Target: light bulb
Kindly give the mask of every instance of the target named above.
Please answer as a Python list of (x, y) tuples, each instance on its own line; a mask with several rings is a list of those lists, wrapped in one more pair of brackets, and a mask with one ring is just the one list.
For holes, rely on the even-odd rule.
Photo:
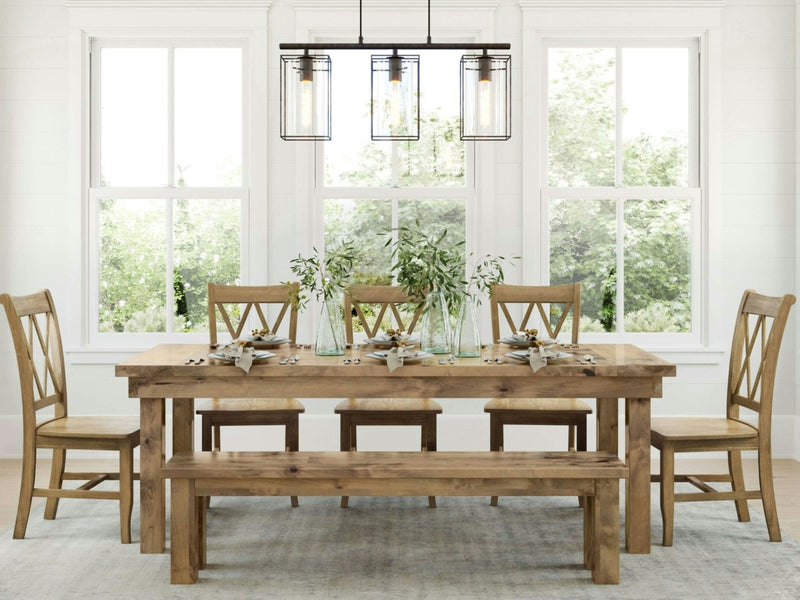
[(300, 99), (301, 103), (300, 112), (300, 116), (301, 126), (304, 131), (309, 131), (311, 128), (313, 120), (313, 81), (303, 80), (300, 83)]
[(478, 100), (479, 110), (479, 127), (481, 131), (486, 131), (491, 127), (493, 118), (494, 109), (493, 104), (492, 85), (492, 81), (479, 81), (479, 96)]
[(390, 127), (393, 134), (399, 133), (402, 125), (400, 106), (402, 101), (401, 96), (401, 81), (391, 81), (391, 97), (390, 102), (391, 106)]

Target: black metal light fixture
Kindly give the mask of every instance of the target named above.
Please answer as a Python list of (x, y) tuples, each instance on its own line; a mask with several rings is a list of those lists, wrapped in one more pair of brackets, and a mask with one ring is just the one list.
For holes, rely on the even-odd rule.
[[(399, 54), (405, 50), (453, 50), (482, 51), (481, 55), (463, 56), (461, 60), (460, 127), (462, 140), (506, 140), (510, 138), (510, 56), (488, 55), (489, 50), (510, 50), (510, 43), (432, 43), (430, 32), (430, 0), (427, 4), (428, 34), (426, 43), (364, 43), (362, 32), (362, 0), (359, 0), (359, 35), (357, 43), (280, 43), (280, 50), (302, 50), (305, 54), (298, 56), (281, 56), (281, 137), (286, 140), (330, 140), (331, 99), (330, 88), (331, 62), (328, 55), (310, 55), (309, 51), (326, 50), (376, 50), (391, 51), (392, 55), (373, 55), (371, 60), (372, 106), (371, 132), (373, 140), (418, 140), (420, 113), (420, 72), (419, 55)], [(313, 99), (310, 119), (306, 99), (310, 95)], [(306, 67), (308, 59), (314, 61), (311, 70)]]
[(461, 62), (460, 110), (461, 120), (460, 136), (462, 140), (508, 140), (511, 135), (511, 114), (510, 107), (511, 87), (510, 56), (489, 55), (486, 50), (482, 55), (462, 57)]
[(328, 55), (312, 55), (306, 50), (303, 55), (291, 56), (281, 56), (281, 112), (280, 135), (285, 140), (331, 140), (331, 61)]
[(371, 140), (418, 140), (420, 119), (419, 55), (410, 55), (400, 56), (396, 48), (391, 56), (373, 55), (371, 59)]

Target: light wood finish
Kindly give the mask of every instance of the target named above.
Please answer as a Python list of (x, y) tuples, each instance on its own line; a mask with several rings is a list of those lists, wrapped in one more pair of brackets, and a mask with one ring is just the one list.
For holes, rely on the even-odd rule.
[[(357, 451), (357, 426), (419, 426), (421, 433), (421, 451), (436, 451), (436, 415), (442, 412), (441, 405), (427, 398), (347, 398), (335, 407), (334, 412), (340, 415), (340, 450), (345, 451)], [(347, 342), (353, 344), (353, 313), (355, 313), (368, 338), (375, 338), (380, 332), (380, 327), (388, 313), (389, 322), (395, 328), (412, 334), (424, 307), (420, 301), (407, 326), (404, 321), (400, 309), (400, 305), (414, 302), (399, 286), (370, 286), (350, 285), (346, 291), (344, 299), (345, 329)], [(362, 309), (362, 305), (370, 305), (376, 312), (375, 320), (371, 323)], [(343, 496), (340, 503), (344, 509), (348, 506), (348, 498)], [(429, 507), (436, 507), (435, 497), (428, 497)]]
[[(671, 546), (673, 541), (674, 502), (734, 500), (739, 521), (750, 521), (747, 499), (761, 499), (770, 541), (781, 541), (781, 537), (772, 478), (771, 436), (772, 398), (777, 364), (782, 338), (790, 310), (796, 299), (791, 293), (780, 297), (765, 296), (748, 289), (743, 295), (736, 318), (729, 365), (725, 418), (654, 418), (651, 427), (651, 443), (661, 451), (661, 473), (651, 479), (661, 482), (661, 507), (663, 526), (663, 545)], [(725, 450), (728, 454), (728, 474), (675, 475), (674, 454), (682, 452), (705, 452)], [(757, 490), (747, 490), (744, 481), (741, 454), (742, 450), (757, 450), (760, 483)], [(675, 481), (692, 483), (700, 492), (675, 494)], [(757, 425), (744, 422), (739, 412), (742, 407), (757, 414)], [(731, 491), (718, 491), (707, 483), (720, 481), (731, 483)]]
[[(210, 343), (217, 344), (217, 313), (221, 318), (233, 340), (250, 333), (244, 330), (248, 315), (253, 312), (257, 315), (262, 328), (276, 335), (288, 314), (288, 337), (293, 343), (296, 339), (297, 325), (297, 307), (299, 284), (294, 282), (285, 284), (266, 286), (231, 286), (208, 283), (208, 308)], [(204, 451), (221, 449), (221, 427), (226, 426), (257, 426), (270, 425), (283, 426), (285, 430), (285, 447), (287, 451), (297, 451), (299, 447), (299, 414), (305, 411), (303, 404), (293, 398), (212, 398), (196, 411), (201, 417), (201, 446)], [(271, 325), (267, 319), (269, 306), (279, 306), (279, 311)], [(238, 322), (232, 317), (230, 309), (232, 305), (239, 307), (241, 312)], [(293, 507), (298, 507), (298, 498), (293, 496), (290, 500)], [(193, 444), (186, 443), (180, 447), (193, 448)]]
[(192, 584), (198, 580), (198, 569), (205, 565), (204, 506), (196, 498), (209, 495), (285, 495), (287, 491), (303, 495), (337, 495), (343, 491), (352, 495), (375, 496), (404, 496), (426, 494), (454, 496), (475, 496), (494, 492), (506, 495), (582, 495), (589, 499), (584, 515), (584, 548), (585, 566), (592, 571), (593, 582), (600, 584), (619, 584), (619, 479), (627, 476), (629, 470), (612, 453), (528, 453), (446, 452), (442, 453), (412, 452), (354, 452), (325, 452), (271, 453), (258, 452), (178, 453), (166, 464), (163, 474), (172, 481), (171, 544), (171, 583)]
[[(501, 313), (510, 329), (509, 335), (529, 327), (529, 322), (536, 309), (548, 336), (552, 339), (556, 339), (568, 317), (572, 314), (571, 343), (577, 344), (578, 338), (580, 311), (580, 283), (558, 286), (534, 286), (494, 285), (491, 290), (492, 337), (495, 343), (499, 345), (501, 336), (500, 331)], [(490, 450), (502, 452), (504, 445), (504, 425), (566, 425), (568, 429), (568, 450), (587, 451), (586, 432), (587, 415), (592, 413), (591, 407), (582, 400), (557, 398), (549, 399), (538, 398), (533, 400), (495, 399), (485, 405), (484, 411), (490, 414)], [(525, 305), (521, 321), (514, 321), (508, 305)], [(550, 313), (554, 306), (561, 308), (555, 325), (550, 324)], [(490, 504), (497, 507), (498, 498), (492, 496)]]
[[(48, 289), (26, 296), (0, 295), (0, 302), (5, 309), (15, 349), (20, 380), (23, 423), (23, 463), (19, 499), (13, 537), (21, 540), (25, 535), (33, 497), (47, 497), (44, 519), (55, 519), (60, 498), (80, 498), (113, 499), (119, 502), (121, 543), (131, 543), (130, 525), (133, 502), (133, 450), (139, 443), (138, 419), (121, 417), (68, 417), (67, 392), (63, 353), (59, 325), (52, 297)], [(118, 472), (88, 473), (65, 472), (66, 453), (67, 449), (110, 450), (119, 452)], [(36, 487), (36, 455), (39, 448), (53, 450), (48, 488)], [(119, 489), (115, 491), (101, 491), (92, 489), (105, 480), (119, 480)], [(88, 480), (76, 489), (65, 489), (61, 486), (64, 480)], [(38, 422), (37, 411), (50, 407), (54, 414)]]
[[(555, 361), (533, 374), (528, 365), (507, 362), (503, 364), (486, 363), (480, 358), (457, 358), (453, 364), (439, 364), (435, 358), (408, 365), (390, 374), (383, 363), (363, 360), (360, 364), (343, 364), (342, 357), (316, 356), (312, 350), (296, 349), (300, 359), (295, 365), (281, 366), (273, 360), (255, 363), (248, 374), (230, 364), (213, 361), (208, 364), (185, 365), (185, 358), (208, 351), (205, 345), (158, 345), (116, 366), (115, 375), (128, 378), (129, 397), (142, 399), (142, 445), (149, 450), (142, 453), (142, 489), (161, 490), (160, 470), (163, 465), (163, 414), (148, 408), (152, 403), (163, 408), (166, 397), (180, 398), (217, 396), (260, 397), (267, 388), (275, 395), (303, 398), (357, 397), (516, 398), (547, 397), (598, 397), (598, 403), (620, 398), (637, 398), (638, 408), (649, 413), (650, 399), (662, 396), (662, 378), (676, 376), (676, 366), (629, 344), (593, 344), (590, 348), (598, 363), (594, 366), (581, 365), (571, 358)], [(633, 489), (636, 501), (627, 507), (626, 521), (635, 521), (645, 534), (626, 541), (629, 553), (646, 553), (650, 551), (649, 524), (650, 484), (639, 475), (635, 477), (636, 485), (628, 484), (629, 492)], [(141, 513), (143, 526), (141, 548), (144, 553), (163, 553), (164, 493), (146, 497), (143, 491)], [(637, 419), (642, 426), (626, 431), (626, 446), (648, 445), (650, 437), (648, 422)], [(643, 472), (649, 478), (650, 460), (632, 452), (628, 464), (632, 475)], [(617, 426), (615, 412), (598, 410), (598, 430)], [(174, 451), (193, 449), (172, 447)], [(351, 352), (344, 357), (354, 358), (355, 354)]]

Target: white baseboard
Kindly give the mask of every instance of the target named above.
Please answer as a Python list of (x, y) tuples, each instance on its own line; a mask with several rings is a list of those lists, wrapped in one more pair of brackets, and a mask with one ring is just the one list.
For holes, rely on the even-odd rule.
[[(438, 449), (444, 451), (480, 451), (489, 449), (489, 415), (443, 415), (438, 418)], [(566, 433), (563, 427), (506, 426), (505, 450), (551, 450), (566, 448)], [(283, 430), (279, 427), (229, 427), (222, 430), (222, 448), (229, 450), (281, 450), (283, 446)], [(414, 427), (359, 427), (359, 450), (415, 450), (419, 448), (419, 429)], [(310, 451), (339, 450), (339, 425), (337, 415), (312, 415), (301, 415), (300, 426), (300, 449)], [(773, 457), (800, 460), (795, 440), (800, 440), (800, 419), (793, 416), (783, 416), (773, 421)], [(20, 458), (22, 454), (22, 416), (0, 416), (0, 458)], [(595, 448), (595, 416), (590, 415), (588, 425), (588, 449)], [(113, 456), (112, 452), (82, 451), (79, 456), (88, 458)], [(620, 414), (620, 454), (624, 456), (624, 414)], [(171, 447), (171, 420), (168, 415), (166, 428), (167, 448)], [(196, 447), (200, 445), (199, 418), (195, 422)], [(702, 458), (724, 457), (724, 453), (703, 453)]]

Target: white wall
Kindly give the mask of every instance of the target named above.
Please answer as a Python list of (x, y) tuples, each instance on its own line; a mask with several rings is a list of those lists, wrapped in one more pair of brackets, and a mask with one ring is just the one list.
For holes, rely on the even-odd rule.
[[(709, 344), (719, 349), (729, 346), (733, 315), (743, 288), (751, 287), (766, 293), (779, 294), (794, 290), (797, 269), (795, 195), (795, 4), (790, 0), (728, 0), (723, 11), (721, 34), (722, 65), (721, 148), (721, 222), (712, 224), (719, 235), (717, 256), (711, 257), (714, 305), (709, 308), (716, 322)], [(62, 0), (0, 0), (0, 291), (24, 293), (49, 286), (60, 308), (61, 324), (79, 317), (68, 301), (71, 280), (80, 276), (80, 270), (65, 259), (74, 242), (64, 224), (70, 220), (67, 185), (68, 95), (67, 48), (67, 11)], [(278, 137), (278, 42), (294, 40), (302, 26), (288, 0), (275, 0), (269, 10), (269, 121), (266, 276), (275, 281), (288, 278), (288, 258), (305, 249), (308, 216), (300, 185), (305, 182), (307, 153), (302, 144), (283, 142)], [(532, 67), (522, 61), (521, 11), (514, 0), (501, 0), (494, 16), (495, 40), (512, 42), (514, 95), (513, 139), (493, 146), (496, 173), (493, 212), (504, 216), (480, 236), (489, 250), (508, 255), (522, 252), (522, 143), (526, 130), (521, 118), (523, 72)], [(678, 377), (665, 382), (663, 399), (654, 399), (654, 414), (722, 414), (727, 356), (713, 353), (678, 365)], [(76, 414), (137, 414), (137, 401), (126, 398), (126, 381), (114, 378), (112, 364), (87, 364), (87, 354), (69, 354), (70, 410)], [(790, 320), (775, 392), (775, 455), (798, 457), (798, 394), (795, 314)], [(482, 413), (482, 400), (446, 400), (440, 424), (440, 449), (488, 448), (488, 422)], [(8, 330), (0, 325), (0, 456), (20, 455), (19, 401), (16, 368)], [(337, 448), (338, 428), (331, 401), (309, 402), (301, 433), (301, 448)], [(260, 447), (259, 433), (231, 432), (227, 437), (243, 435), (239, 447)], [(414, 434), (397, 430), (396, 447), (414, 447)], [(453, 22), (456, 12), (434, 12), (434, 38), (437, 23)], [(549, 432), (541, 444), (561, 445), (561, 432)], [(523, 447), (523, 435), (515, 431), (509, 434), (509, 445)], [(356, 13), (343, 25), (357, 35)], [(365, 435), (365, 447), (383, 442)], [(74, 347), (79, 341), (67, 339), (65, 345)], [(671, 361), (682, 355), (664, 354)]]

